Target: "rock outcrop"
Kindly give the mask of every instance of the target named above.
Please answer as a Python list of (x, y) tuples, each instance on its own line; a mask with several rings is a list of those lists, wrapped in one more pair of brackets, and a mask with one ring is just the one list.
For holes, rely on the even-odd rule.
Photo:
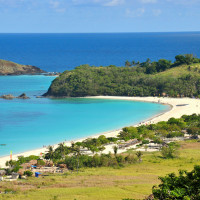
[(20, 95), (16, 98), (21, 99), (29, 99), (31, 98), (25, 95), (27, 94), (24, 93)]
[(23, 65), (19, 64), (9, 61), (4, 60), (0, 60), (0, 75), (32, 75), (44, 73), (46, 72), (37, 67), (29, 65)]
[(22, 99), (29, 99), (31, 98), (25, 95), (27, 94), (24, 93), (22, 94), (17, 97), (16, 97), (11, 94), (4, 95), (0, 96), (0, 98), (10, 100), (15, 98)]
[(0, 96), (0, 98), (4, 99), (8, 99), (8, 100), (16, 98), (11, 94), (6, 94), (8, 95), (4, 95)]

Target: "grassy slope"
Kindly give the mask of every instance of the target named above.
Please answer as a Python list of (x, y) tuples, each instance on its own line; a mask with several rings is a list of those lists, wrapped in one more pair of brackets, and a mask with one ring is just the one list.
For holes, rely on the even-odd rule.
[(190, 65), (191, 69), (191, 71), (188, 70), (189, 65), (188, 67), (188, 65), (183, 65), (178, 67), (172, 68), (163, 72), (161, 72), (153, 76), (165, 77), (166, 76), (177, 77), (177, 78), (183, 75), (189, 75), (187, 74), (195, 75), (199, 75), (200, 77), (200, 64), (198, 63), (199, 64), (194, 64)]
[(143, 163), (130, 165), (120, 169), (106, 168), (100, 168), (84, 169), (77, 175), (76, 173), (64, 175), (52, 175), (42, 178), (29, 178), (29, 180), (24, 180), (17, 183), (0, 183), (0, 187), (15, 188), (18, 192), (14, 195), (12, 194), (2, 195), (3, 199), (23, 200), (27, 199), (36, 200), (40, 199), (45, 200), (55, 199), (60, 200), (95, 200), (120, 200), (124, 198), (129, 198), (142, 199), (146, 196), (151, 193), (151, 189), (154, 184), (159, 184), (158, 176), (163, 176), (166, 174), (173, 172), (178, 172), (179, 169), (184, 169), (191, 170), (195, 164), (200, 164), (200, 158), (199, 153), (200, 147), (200, 143), (196, 142), (183, 142), (181, 152), (179, 159), (173, 159), (165, 160), (161, 158), (159, 152), (153, 153), (146, 153), (143, 157)]

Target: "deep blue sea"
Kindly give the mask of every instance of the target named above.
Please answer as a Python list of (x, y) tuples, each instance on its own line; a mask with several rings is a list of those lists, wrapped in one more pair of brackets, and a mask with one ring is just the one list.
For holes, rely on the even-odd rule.
[[(81, 99), (40, 99), (35, 97), (45, 93), (54, 77), (41, 76), (0, 76), (0, 95), (5, 94), (10, 94), (19, 95), (24, 92), (32, 98), (28, 100), (13, 99), (15, 100), (6, 100), (0, 99), (0, 144), (6, 144), (6, 146), (0, 146), (0, 155), (7, 155), (11, 150), (16, 153), (41, 147), (44, 145), (54, 144), (66, 140), (71, 140), (119, 128), (140, 122), (161, 112), (166, 111), (169, 107), (163, 105), (148, 103), (115, 100)], [(81, 64), (87, 64), (99, 66), (103, 66), (113, 64), (118, 66), (122, 66), (126, 60), (144, 61), (148, 58), (155, 60), (162, 58), (173, 60), (175, 55), (179, 54), (192, 53), (200, 57), (200, 32), (189, 33), (141, 33), (99, 34), (0, 34), (0, 59), (10, 60), (22, 64), (35, 65), (47, 71), (57, 71), (61, 72), (67, 69), (72, 69)]]
[(83, 64), (88, 64), (98, 66), (114, 65), (123, 66), (126, 60), (144, 61), (149, 57), (152, 61), (163, 58), (167, 59), (174, 60), (175, 55), (182, 54), (191, 53), (200, 57), (200, 32), (186, 32), (184, 33), (117, 33), (95, 34), (0, 34), (0, 59), (10, 60), (22, 64), (26, 64), (38, 66), (47, 71), (57, 71), (62, 72), (67, 69), (72, 69), (77, 66)]

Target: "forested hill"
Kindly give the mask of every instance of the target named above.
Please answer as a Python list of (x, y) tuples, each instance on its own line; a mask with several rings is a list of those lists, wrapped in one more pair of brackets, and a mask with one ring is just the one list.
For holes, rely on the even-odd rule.
[(46, 72), (37, 67), (29, 65), (23, 65), (19, 64), (9, 61), (4, 60), (0, 60), (0, 75), (19, 75), (32, 74), (30, 75), (35, 74), (40, 74)]
[(84, 65), (77, 67), (73, 70), (64, 72), (57, 78), (53, 81), (48, 91), (44, 96), (61, 97), (78, 97), (102, 95), (117, 96), (169, 96), (174, 97), (185, 96), (189, 97), (196, 96), (200, 96), (200, 59), (196, 58), (189, 54), (185, 55), (179, 55), (175, 57), (176, 61), (172, 64), (169, 60), (162, 59), (157, 62), (152, 62), (148, 59), (144, 63), (126, 62), (126, 67), (107, 66), (109, 67), (95, 67), (87, 65)]

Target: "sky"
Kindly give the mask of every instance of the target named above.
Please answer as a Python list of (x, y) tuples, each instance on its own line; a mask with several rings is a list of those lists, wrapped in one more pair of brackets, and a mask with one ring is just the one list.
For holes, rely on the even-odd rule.
[(90, 33), (113, 32), (168, 32), (191, 31), (200, 31), (200, 0), (0, 0), (0, 33)]

